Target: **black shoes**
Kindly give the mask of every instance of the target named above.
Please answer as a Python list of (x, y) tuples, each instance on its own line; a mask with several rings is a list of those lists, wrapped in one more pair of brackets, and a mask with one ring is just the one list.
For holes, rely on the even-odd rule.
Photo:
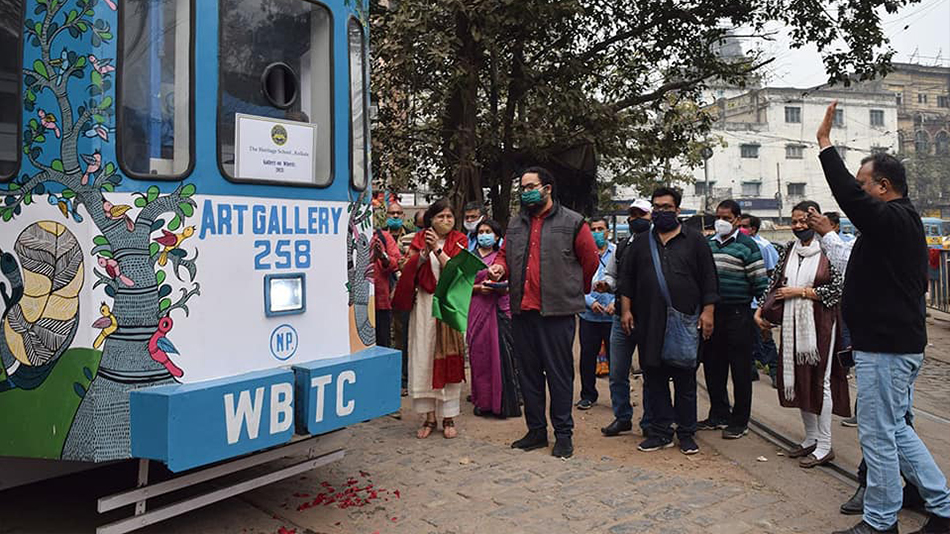
[(590, 410), (597, 402), (585, 399), (580, 399), (574, 406), (580, 410)]
[(556, 441), (552, 451), (552, 456), (565, 459), (572, 457), (574, 451), (571, 437), (556, 437)]
[(674, 446), (673, 439), (656, 436), (658, 437), (652, 437), (645, 440), (638, 445), (638, 450), (642, 452), (653, 452), (662, 449), (669, 448)]
[(680, 450), (683, 454), (687, 455), (691, 455), (695, 454), (699, 452), (699, 446), (691, 436), (689, 437), (680, 438), (679, 443)]
[(835, 531), (831, 534), (876, 534), (880, 533), (893, 534), (898, 534), (898, 527), (896, 523), (886, 530), (877, 530), (862, 520), (860, 523), (846, 530), (840, 531)]
[(728, 424), (724, 421), (709, 418), (697, 422), (697, 430), (722, 430), (727, 428)]
[(911, 534), (946, 534), (950, 533), (950, 518), (946, 518), (930, 514), (927, 523), (920, 529)]
[(548, 447), (547, 430), (529, 430), (524, 437), (512, 443), (510, 448), (520, 449), (525, 451), (529, 451), (541, 448)]
[(600, 429), (604, 436), (610, 437), (619, 435), (620, 433), (632, 430), (632, 421), (623, 421), (616, 419), (607, 426)]
[(747, 427), (729, 427), (722, 431), (722, 439), (738, 439), (748, 434), (749, 431)]
[(866, 487), (864, 486), (859, 486), (853, 496), (846, 502), (840, 506), (840, 513), (847, 515), (859, 515), (863, 514), (863, 503)]

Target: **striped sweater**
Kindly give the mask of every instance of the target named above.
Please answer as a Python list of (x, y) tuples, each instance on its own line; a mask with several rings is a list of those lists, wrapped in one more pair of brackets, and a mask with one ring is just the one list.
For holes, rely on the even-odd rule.
[(769, 281), (761, 252), (756, 242), (750, 237), (739, 232), (727, 239), (724, 243), (720, 243), (715, 236), (709, 239), (709, 245), (712, 251), (719, 278), (720, 303), (728, 305), (749, 305), (753, 299), (763, 296), (767, 290)]

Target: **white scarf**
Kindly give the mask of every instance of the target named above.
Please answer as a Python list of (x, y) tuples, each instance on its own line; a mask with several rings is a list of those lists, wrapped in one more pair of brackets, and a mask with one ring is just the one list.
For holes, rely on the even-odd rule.
[[(783, 361), (783, 380), (786, 400), (795, 400), (795, 381), (794, 364), (817, 365), (820, 361), (817, 344), (817, 333), (814, 317), (813, 302), (804, 298), (785, 299), (782, 329)], [(820, 245), (817, 238), (813, 238), (809, 246), (804, 246), (797, 240), (789, 254), (785, 270), (787, 280), (786, 287), (813, 288), (820, 258)]]

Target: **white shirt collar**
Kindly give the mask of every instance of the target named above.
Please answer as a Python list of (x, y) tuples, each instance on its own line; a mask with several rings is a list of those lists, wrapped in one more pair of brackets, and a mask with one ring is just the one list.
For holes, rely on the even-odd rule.
[(714, 237), (720, 244), (724, 243), (729, 240), (735, 238), (738, 233), (739, 233), (739, 229), (735, 229), (732, 233), (725, 237), (723, 237), (718, 234), (717, 233)]

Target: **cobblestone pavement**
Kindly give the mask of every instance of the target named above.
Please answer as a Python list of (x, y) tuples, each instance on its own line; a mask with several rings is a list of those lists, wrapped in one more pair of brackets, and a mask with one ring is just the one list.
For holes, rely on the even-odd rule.
[[(668, 533), (828, 532), (830, 525), (848, 525), (852, 520), (808, 511), (780, 493), (734, 469), (732, 480), (710, 475), (709, 468), (678, 473), (623, 464), (609, 457), (557, 460), (544, 450), (526, 453), (465, 436), (449, 441), (436, 433), (427, 440), (416, 440), (411, 434), (413, 422), (385, 418), (352, 428), (354, 447), (342, 462), (293, 480), (269, 486), (242, 498), (264, 511), (275, 511), (273, 517), (298, 534), (331, 532), (400, 533), (540, 533), (605, 532), (613, 534)], [(350, 482), (364, 498), (368, 484), (378, 495), (366, 503), (307, 506), (331, 488), (337, 493)], [(675, 455), (690, 462), (674, 448), (654, 455)], [(729, 464), (715, 454), (701, 461)], [(249, 528), (246, 532), (274, 532)]]

